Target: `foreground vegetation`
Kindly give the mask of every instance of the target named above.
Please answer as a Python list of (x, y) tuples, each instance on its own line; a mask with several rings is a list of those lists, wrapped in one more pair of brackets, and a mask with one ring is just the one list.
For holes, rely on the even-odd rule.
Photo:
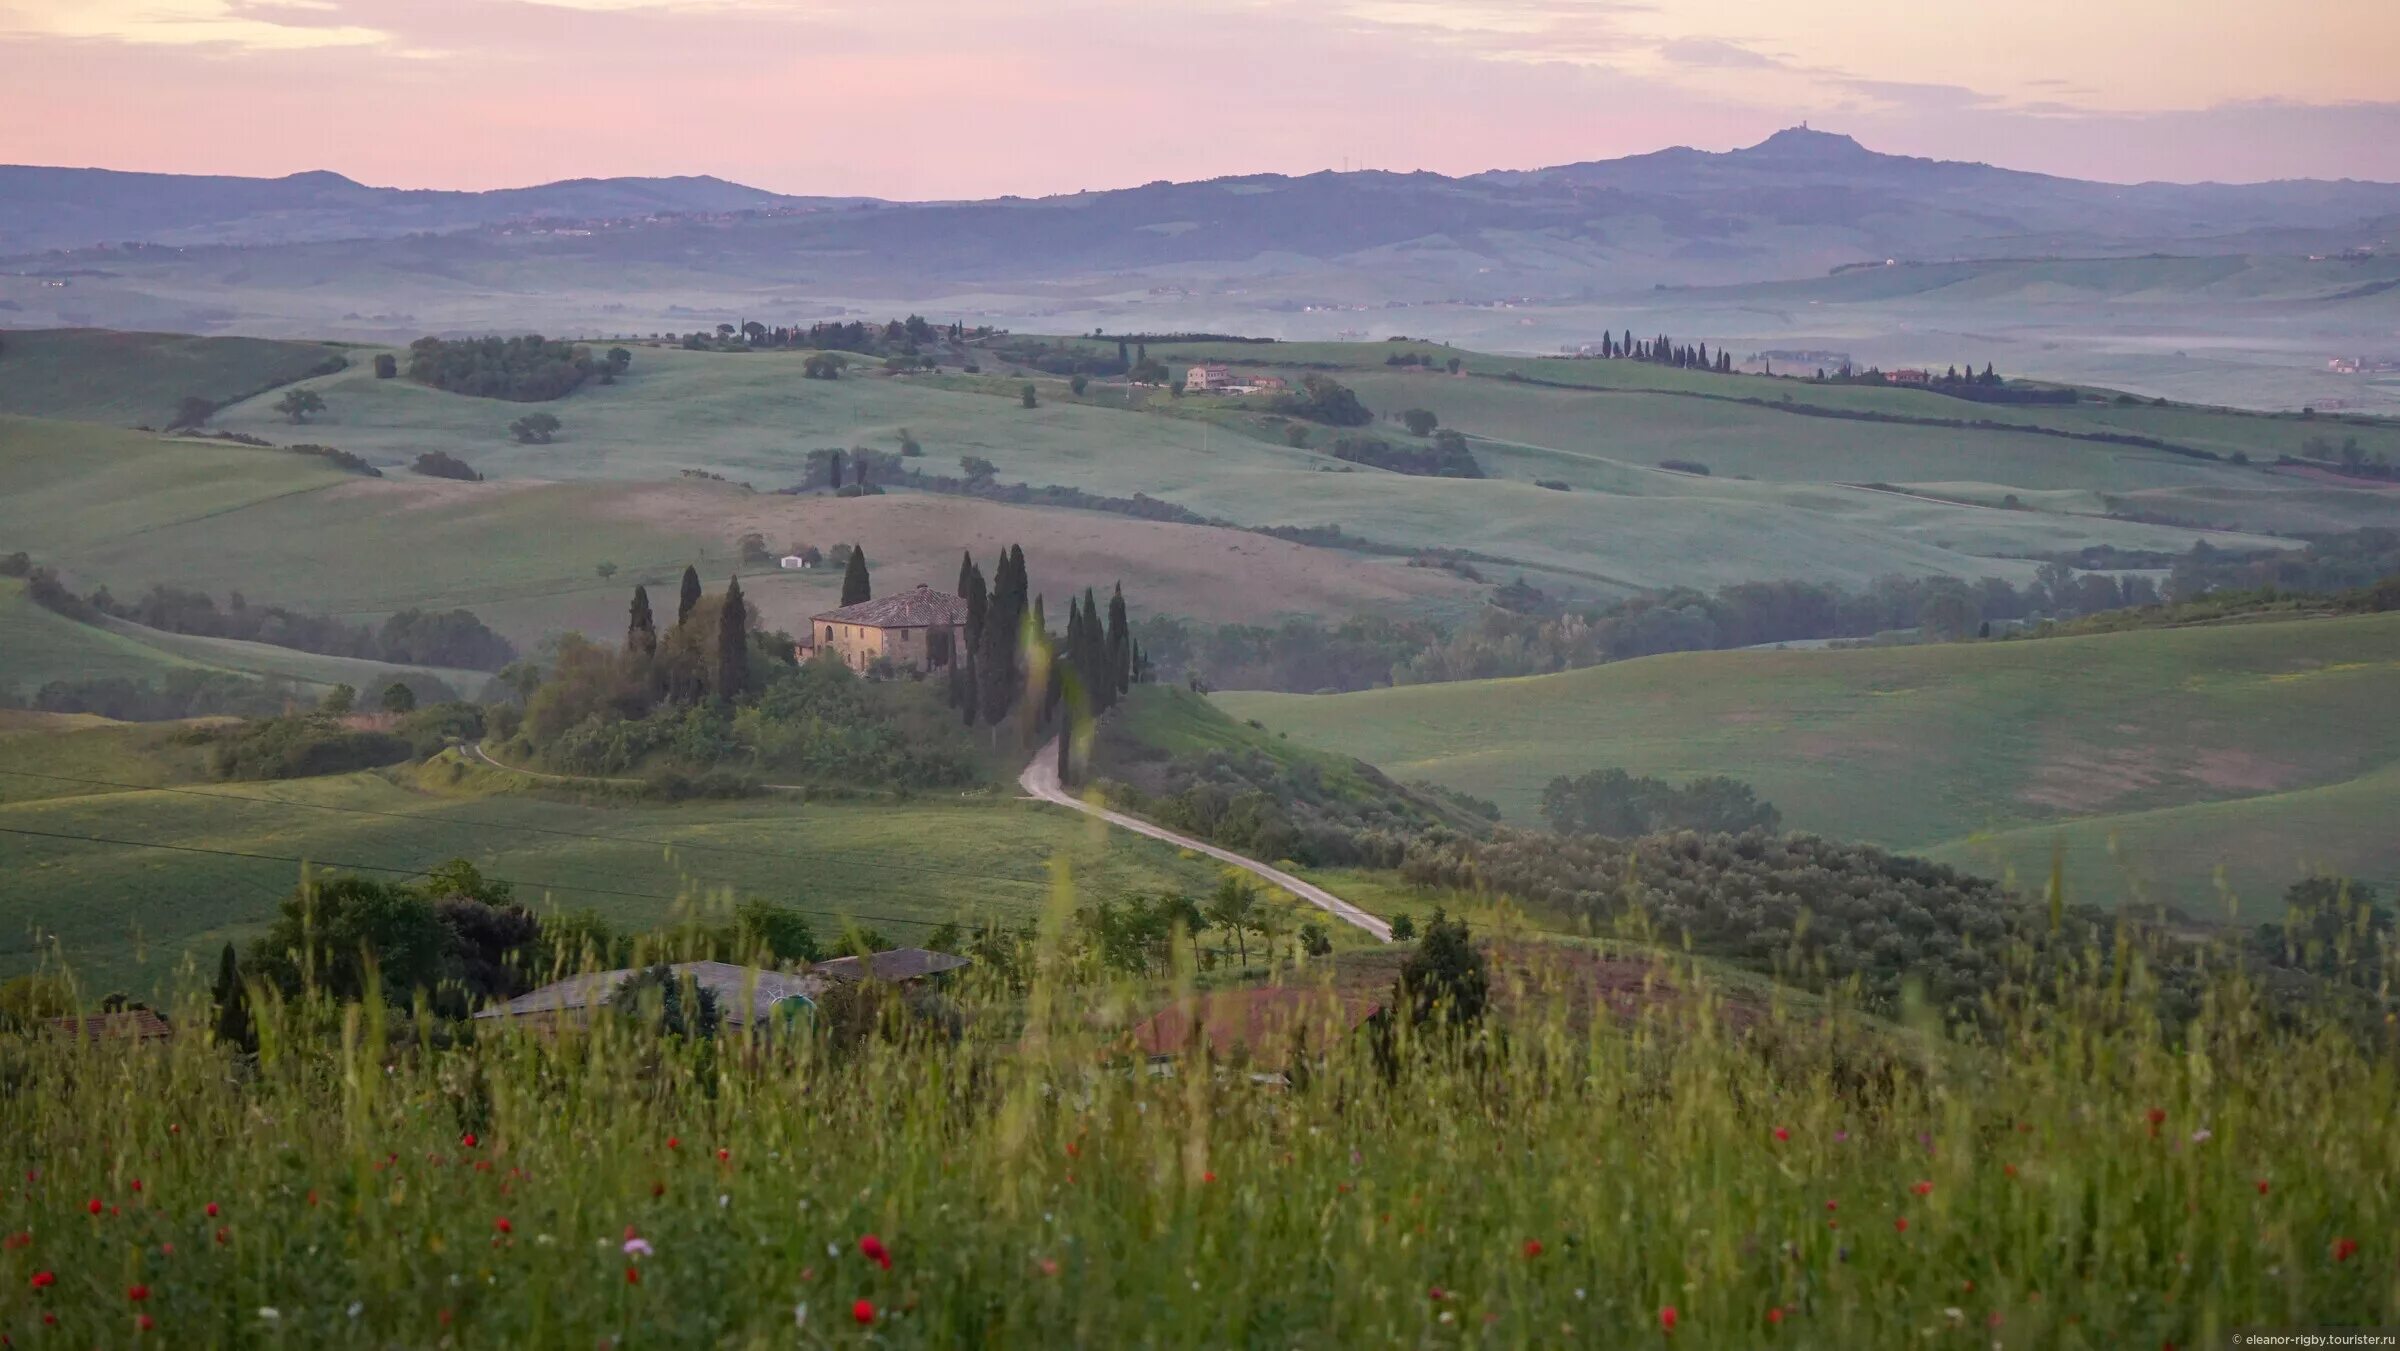
[[(2387, 1325), (2400, 1316), (2393, 1241), (2400, 1138), (2379, 1127), (2399, 1106), (2388, 1038), (2268, 1018), (2242, 976), (2220, 975), (2176, 1031), (2150, 1015), (2150, 972), (2073, 961), (2051, 983), (2019, 986), (1983, 1050), (1810, 1003), (1727, 989), (1704, 968), (1662, 955), (1593, 966), (1565, 947), (1524, 954), (1482, 983), (1401, 984), (1384, 1002), (1416, 1015), (1330, 1045), (1286, 1091), (1231, 1073), (1140, 1074), (1112, 1029), (1182, 987), (1076, 982), (1046, 940), (1028, 988), (953, 989), (961, 1038), (896, 1012), (769, 1039), (726, 1029), (710, 1039), (662, 1006), (548, 1036), (446, 1025), (434, 1016), (249, 991), (256, 1057), (209, 1042), (212, 1011), (195, 980), (176, 1039), (149, 1045), (0, 1038), (0, 1166), (23, 1181), (0, 1198), (0, 1336), (126, 1344), (142, 1332), (186, 1343), (813, 1345), (1643, 1344), (1869, 1346), (1951, 1337), (2007, 1347), (2211, 1346), (2233, 1328)], [(1631, 979), (1632, 1003), (1578, 1018), (1576, 988), (1600, 968)]]

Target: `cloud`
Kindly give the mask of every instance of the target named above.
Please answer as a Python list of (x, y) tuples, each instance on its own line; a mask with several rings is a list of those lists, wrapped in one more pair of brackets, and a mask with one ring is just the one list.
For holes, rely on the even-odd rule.
[(386, 32), (368, 26), (322, 21), (335, 7), (324, 0), (283, 0), (279, 3), (251, 3), (247, 0), (70, 0), (0, 0), (0, 35), (60, 38), (165, 46), (220, 46), (250, 50), (288, 50), (379, 45), (389, 39)]
[(1752, 50), (1737, 43), (1709, 37), (1676, 38), (1660, 45), (1658, 51), (1669, 63), (1680, 66), (1719, 69), (1791, 69), (1788, 62)]

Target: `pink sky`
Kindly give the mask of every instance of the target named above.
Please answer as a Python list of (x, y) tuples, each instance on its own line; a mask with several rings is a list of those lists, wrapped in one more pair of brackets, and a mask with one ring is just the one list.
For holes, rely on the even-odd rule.
[(0, 0), (0, 161), (264, 175), (327, 167), (376, 184), (481, 188), (591, 175), (709, 173), (784, 192), (968, 197), (1343, 166), (1466, 172), (1607, 157), (1681, 144), (1730, 149), (1804, 118), (1887, 150), (2108, 179), (2400, 178), (2400, 2), (2336, 0), (2281, 7), (2211, 0), (2018, 0), (1996, 7), (1895, 0), (1181, 0), (1171, 5), (861, 0)]

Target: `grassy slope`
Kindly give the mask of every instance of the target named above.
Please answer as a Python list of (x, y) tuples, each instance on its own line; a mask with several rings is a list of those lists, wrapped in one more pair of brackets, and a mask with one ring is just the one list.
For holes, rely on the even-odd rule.
[(294, 381), (343, 353), (330, 344), (241, 337), (208, 337), (82, 329), (10, 332), (0, 336), (0, 413), (118, 423), (159, 425), (173, 417), (183, 396), (194, 395), (220, 402), (244, 397)]
[[(1085, 895), (1176, 888), (1200, 893), (1214, 883), (1213, 865), (1086, 820), (1009, 801), (949, 799), (897, 804), (802, 803), (788, 797), (688, 806), (595, 806), (514, 791), (515, 777), (443, 762), (413, 777), (355, 776), (0, 802), (0, 827), (411, 869), (466, 855), (492, 874), (514, 880), (529, 903), (593, 908), (619, 922), (648, 927), (688, 909), (754, 896), (857, 917), (898, 939), (922, 938), (926, 926), (963, 914), (1029, 919), (1046, 903), (1049, 861), (1063, 860)], [(0, 977), (33, 965), (29, 928), (55, 934), (90, 985), (146, 988), (168, 977), (177, 958), (256, 933), (299, 874), (293, 863), (0, 834), (13, 865), (0, 874)], [(81, 777), (121, 778), (126, 751), (91, 750), (89, 760), (117, 759), (118, 770)], [(41, 764), (80, 764), (65, 753), (43, 749)]]
[[(1526, 482), (1459, 483), (1356, 470), (1314, 451), (1294, 451), (1236, 409), (1098, 385), (1081, 401), (1050, 380), (1038, 409), (1017, 407), (1015, 378), (802, 380), (797, 353), (702, 354), (643, 347), (626, 382), (583, 390), (550, 406), (568, 428), (551, 447), (515, 447), (503, 428), (522, 409), (373, 378), (365, 363), (317, 382), (330, 407), (307, 434), (390, 463), (434, 445), (467, 459), (492, 478), (660, 478), (697, 468), (770, 489), (797, 479), (809, 448), (856, 445), (896, 448), (904, 426), (927, 448), (926, 465), (949, 473), (963, 454), (992, 460), (1004, 481), (1062, 483), (1109, 495), (1152, 494), (1216, 518), (1254, 525), (1332, 525), (1390, 544), (1478, 549), (1605, 593), (1630, 587), (1806, 575), (1860, 582), (1888, 572), (2014, 575), (2021, 555), (2109, 541), (2128, 547), (2188, 547), (2191, 531), (2027, 513), (1998, 513), (1835, 488), (1695, 481), (1593, 465), (1616, 476), (1605, 492), (1543, 494)], [(1823, 423), (1690, 400), (1656, 399), (1660, 409), (1734, 419), (1732, 437), (1764, 445), (1795, 430), (1836, 443), (1866, 424)], [(219, 424), (286, 440), (297, 434), (258, 400), (226, 412)], [(1882, 439), (1922, 443), (1956, 437), (1945, 430), (1873, 428)], [(1324, 354), (1380, 363), (1382, 347), (1351, 345)], [(1682, 436), (1665, 423), (1651, 436), (1653, 450)], [(1493, 385), (1503, 400), (1541, 390)], [(1278, 360), (1305, 360), (1313, 349), (1297, 346)]]
[(1401, 778), (1425, 777), (1494, 799), (1517, 821), (1538, 820), (1538, 794), (1550, 777), (1613, 765), (1674, 778), (1721, 772), (1753, 782), (1794, 827), (1914, 849), (1955, 846), (1977, 831), (2017, 831), (2013, 859), (2057, 824), (2237, 799), (2326, 790), (2316, 830), (2278, 850), (2212, 833), (2207, 812), (2166, 820), (2144, 836), (2155, 848), (2141, 863), (2179, 896), (2195, 895), (2221, 860), (2288, 878), (2306, 853), (2325, 867), (2370, 867), (2389, 850), (2387, 822), (2372, 793), (2333, 791), (2400, 763), (2400, 729), (2387, 714), (2400, 683), (2400, 617), (2386, 615), (2035, 641), (1853, 651), (1680, 654), (1544, 677), (1393, 689), (1346, 696), (1218, 695), (1228, 711), (1370, 761)]

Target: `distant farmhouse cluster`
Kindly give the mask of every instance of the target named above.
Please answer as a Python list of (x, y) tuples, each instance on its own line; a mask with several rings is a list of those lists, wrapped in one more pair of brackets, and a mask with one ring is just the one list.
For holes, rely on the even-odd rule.
[(2359, 356), (2332, 358), (2328, 363), (2329, 370), (2337, 374), (2359, 375), (2364, 374), (2389, 374), (2400, 373), (2400, 358), (2373, 358)]
[(947, 671), (959, 657), (968, 620), (969, 604), (961, 597), (920, 583), (912, 590), (819, 613), (810, 619), (808, 636), (795, 645), (795, 660), (805, 664), (822, 652), (835, 655), (846, 667), (863, 672), (884, 661), (896, 669), (925, 673)]
[(1209, 393), (1239, 395), (1280, 392), (1288, 388), (1287, 382), (1280, 377), (1260, 374), (1238, 374), (1222, 363), (1202, 363), (1191, 366), (1186, 374), (1185, 388), (1188, 393)]

